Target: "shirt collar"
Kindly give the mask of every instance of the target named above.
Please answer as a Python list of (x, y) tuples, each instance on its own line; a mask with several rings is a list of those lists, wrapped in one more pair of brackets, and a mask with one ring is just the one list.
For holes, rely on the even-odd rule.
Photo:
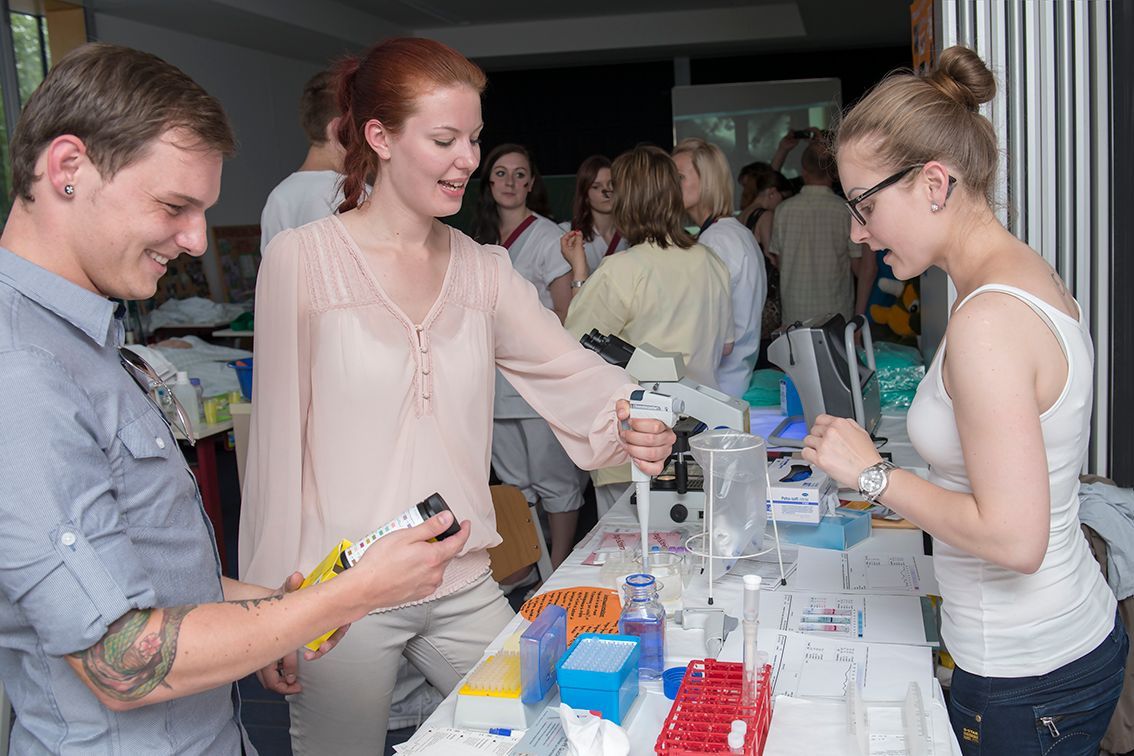
[(112, 333), (111, 324), (124, 316), (125, 309), (123, 305), (81, 287), (29, 261), (5, 248), (0, 247), (0, 281), (10, 286), (22, 295), (59, 316), (79, 329), (100, 346), (106, 346)]
[(833, 189), (824, 185), (806, 185), (806, 184), (801, 187), (801, 193), (810, 194), (834, 194)]

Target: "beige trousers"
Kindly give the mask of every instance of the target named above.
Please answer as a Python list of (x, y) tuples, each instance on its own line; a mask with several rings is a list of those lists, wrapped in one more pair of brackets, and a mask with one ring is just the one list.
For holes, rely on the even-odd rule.
[(299, 678), (304, 691), (288, 698), (290, 704), (292, 749), (295, 756), (342, 756), (383, 753), (390, 705), (400, 656), (404, 656), (445, 696), (481, 658), (486, 647), (514, 615), (495, 581), (488, 574), (458, 593), (420, 605), (369, 615), (353, 624), (343, 641), (326, 657), (307, 663), (300, 659)]

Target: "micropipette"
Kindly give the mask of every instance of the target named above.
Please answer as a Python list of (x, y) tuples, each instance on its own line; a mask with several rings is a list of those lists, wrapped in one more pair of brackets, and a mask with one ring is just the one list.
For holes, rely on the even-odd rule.
[[(684, 402), (680, 399), (656, 392), (640, 389), (631, 392), (629, 399), (631, 419), (651, 418), (660, 420), (670, 429), (677, 422), (679, 414), (684, 411)], [(642, 556), (642, 572), (649, 574), (648, 556), (649, 552), (648, 529), (650, 509), (650, 476), (632, 464), (632, 479), (635, 484), (641, 539), (640, 545)], [(624, 427), (630, 427), (628, 421)]]

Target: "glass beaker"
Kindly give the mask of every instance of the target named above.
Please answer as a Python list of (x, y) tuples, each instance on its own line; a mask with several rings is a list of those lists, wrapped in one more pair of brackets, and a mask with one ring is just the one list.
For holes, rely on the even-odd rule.
[(764, 438), (747, 433), (726, 429), (703, 432), (690, 439), (690, 450), (704, 472), (706, 549), (717, 561), (712, 567), (713, 574), (728, 572), (739, 555), (761, 550), (767, 517), (767, 454)]
[(618, 626), (620, 635), (638, 636), (640, 641), (639, 674), (640, 679), (656, 679), (661, 676), (665, 662), (664, 642), (665, 628), (665, 610), (659, 599), (658, 590), (661, 586), (652, 574), (635, 574), (627, 577), (623, 587), (624, 599)]
[[(659, 581), (658, 590), (659, 599), (668, 612), (672, 612), (680, 608), (684, 584), (688, 572), (684, 554), (661, 550), (655, 547), (649, 552), (649, 572)], [(639, 552), (635, 558), (637, 567), (636, 572), (644, 572), (641, 568), (641, 554)]]

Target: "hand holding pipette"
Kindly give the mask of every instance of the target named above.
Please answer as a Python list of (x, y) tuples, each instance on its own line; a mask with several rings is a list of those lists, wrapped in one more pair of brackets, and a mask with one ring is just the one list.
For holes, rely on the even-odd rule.
[[(640, 528), (643, 572), (649, 573), (648, 559), (649, 547), (648, 531), (649, 515), (650, 477), (661, 472), (676, 440), (672, 427), (684, 409), (684, 401), (667, 395), (641, 389), (631, 391), (626, 413), (623, 412), (623, 401), (617, 404), (618, 417), (622, 421), (621, 438), (631, 456), (632, 466), (632, 479), (635, 483)], [(652, 421), (659, 421), (664, 427), (660, 429)], [(638, 456), (639, 449), (646, 454), (642, 457)]]

